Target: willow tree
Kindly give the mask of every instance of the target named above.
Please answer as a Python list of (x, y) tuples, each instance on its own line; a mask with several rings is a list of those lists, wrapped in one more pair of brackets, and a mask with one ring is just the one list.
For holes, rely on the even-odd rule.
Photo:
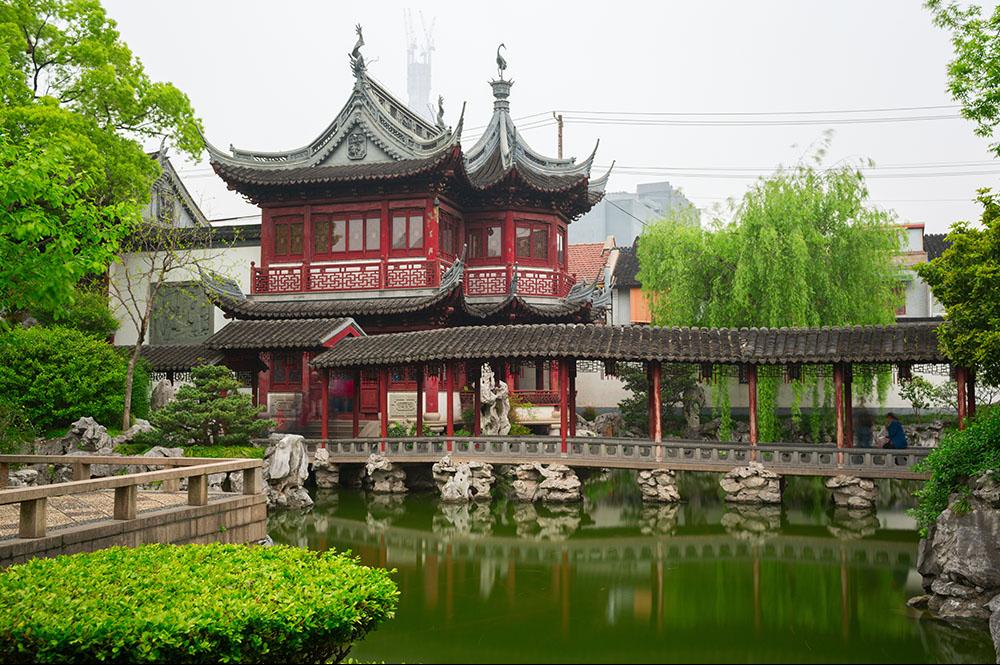
[[(648, 226), (639, 243), (640, 281), (651, 300), (652, 317), (655, 324), (674, 326), (751, 327), (813, 326), (893, 323), (899, 299), (900, 273), (895, 260), (902, 243), (892, 213), (870, 206), (864, 178), (856, 167), (844, 166), (827, 169), (804, 165), (782, 169), (754, 184), (735, 207), (729, 223), (714, 220), (705, 229), (684, 219), (671, 219)], [(776, 415), (777, 377), (764, 375), (759, 382), (760, 434), (763, 441), (774, 441), (780, 435)], [(813, 432), (818, 432), (820, 394), (830, 395), (825, 379), (807, 376), (795, 384), (794, 416), (805, 387), (813, 389)], [(728, 409), (723, 380), (717, 382), (717, 403)], [(863, 389), (871, 389), (871, 375), (860, 377)]]

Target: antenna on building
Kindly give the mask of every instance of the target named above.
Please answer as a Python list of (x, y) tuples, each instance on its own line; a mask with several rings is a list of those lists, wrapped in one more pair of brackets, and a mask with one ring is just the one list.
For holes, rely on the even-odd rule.
[(418, 12), (423, 42), (419, 43), (414, 27), (412, 10), (404, 9), (404, 19), (406, 34), (408, 106), (429, 122), (433, 122), (435, 109), (431, 102), (431, 68), (432, 54), (434, 50), (433, 32), (436, 19), (432, 19), (428, 27), (422, 12)]

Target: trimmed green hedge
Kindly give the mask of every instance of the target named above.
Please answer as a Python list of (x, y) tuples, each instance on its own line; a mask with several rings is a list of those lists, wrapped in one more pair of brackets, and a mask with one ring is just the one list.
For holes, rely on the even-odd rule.
[[(106, 342), (70, 328), (34, 326), (30, 328), (15, 328), (0, 334), (0, 394), (21, 407), (32, 426), (42, 432), (66, 426), (83, 416), (90, 416), (103, 425), (120, 426), (124, 406), (125, 358)], [(143, 368), (137, 368), (133, 397), (133, 408), (138, 417), (148, 411), (148, 379)]]
[(394, 615), (398, 592), (387, 571), (364, 567), (347, 555), (283, 546), (212, 545), (150, 545), (133, 548), (112, 548), (89, 553), (34, 560), (8, 568), (0, 578), (0, 662), (159, 662), (182, 663), (233, 662), (325, 662), (344, 659), (353, 643)]
[[(264, 458), (265, 449), (257, 446), (189, 446), (184, 449), (184, 457), (222, 458), (255, 458), (260, 459)], [(124, 443), (115, 447), (114, 452), (126, 456), (142, 455), (154, 446), (147, 443)]]

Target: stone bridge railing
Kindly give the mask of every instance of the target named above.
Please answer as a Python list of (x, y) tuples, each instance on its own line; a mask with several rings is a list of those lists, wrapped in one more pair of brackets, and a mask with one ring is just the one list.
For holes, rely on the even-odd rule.
[(496, 463), (560, 462), (568, 465), (637, 468), (663, 467), (680, 470), (725, 471), (756, 461), (775, 472), (787, 475), (849, 475), (874, 478), (926, 478), (925, 474), (914, 471), (914, 465), (928, 455), (931, 448), (885, 449), (838, 448), (829, 445), (776, 443), (751, 446), (741, 443), (671, 440), (657, 443), (639, 439), (578, 437), (568, 440), (567, 453), (561, 454), (559, 438), (546, 436), (506, 437), (441, 437), (374, 438), (310, 440), (311, 448), (325, 443), (332, 463), (340, 459), (345, 462), (356, 461), (373, 453), (382, 454), (396, 461), (426, 461), (449, 454)]

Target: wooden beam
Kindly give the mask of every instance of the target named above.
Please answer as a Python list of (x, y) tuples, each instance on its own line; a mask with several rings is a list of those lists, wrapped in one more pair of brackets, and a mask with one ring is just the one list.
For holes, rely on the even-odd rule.
[[(835, 407), (836, 439), (836, 444), (838, 449), (844, 448), (844, 416), (845, 412), (844, 405), (844, 365), (836, 362), (833, 366), (833, 384)], [(838, 452), (838, 463), (842, 463), (843, 459), (843, 454)]]
[(423, 435), (424, 403), (424, 391), (425, 369), (423, 365), (418, 365), (415, 369), (416, 391), (416, 415), (415, 432), (418, 437)]
[(136, 518), (137, 510), (137, 485), (130, 485), (121, 487), (115, 488), (114, 498), (113, 519), (118, 520), (132, 520)]
[(329, 369), (324, 367), (321, 371), (321, 436), (322, 440), (321, 447), (326, 448), (326, 442), (329, 437)]
[(844, 420), (845, 438), (845, 447), (849, 448), (854, 447), (853, 395), (853, 366), (849, 363), (845, 365), (844, 374), (844, 404), (845, 416)]
[(568, 374), (567, 361), (564, 359), (558, 359), (559, 388), (560, 435), (560, 446), (561, 454), (566, 455), (568, 451), (567, 437), (568, 431), (568, 409), (569, 405), (568, 394)]
[(19, 512), (19, 538), (37, 538), (44, 537), (46, 532), (46, 517), (47, 499), (43, 497), (38, 499), (21, 501)]
[(474, 363), (474, 366), (469, 373), (471, 381), (473, 385), (473, 436), (481, 436), (481, 393), (482, 367), (482, 363)]
[(353, 389), (352, 412), (352, 437), (355, 438), (359, 437), (360, 431), (360, 417), (362, 389), (361, 385), (362, 381), (362, 373), (360, 369), (355, 369), (353, 373)]
[(200, 506), (207, 505), (208, 476), (204, 474), (188, 477), (188, 505), (195, 506)]
[(446, 375), (446, 391), (447, 395), (446, 412), (446, 418), (447, 450), (449, 453), (453, 451), (453, 445), (454, 427), (454, 388), (456, 363), (450, 363), (445, 367)]
[(386, 449), (386, 440), (388, 433), (388, 422), (389, 424), (388, 406), (389, 371), (387, 367), (382, 367), (378, 369), (379, 383), (379, 403), (380, 425), (380, 434), (381, 440), (380, 447), (380, 451), (384, 453)]
[(957, 394), (958, 426), (960, 430), (966, 429), (968, 399), (967, 396), (967, 383), (968, 371), (966, 367), (957, 367), (956, 372)]
[(576, 437), (577, 424), (576, 405), (576, 384), (577, 372), (575, 358), (567, 360), (568, 391), (569, 407), (568, 411), (569, 425), (569, 436)]
[[(747, 364), (746, 369), (748, 385), (749, 434), (751, 447), (756, 447), (759, 440), (757, 404), (757, 366), (753, 364)], [(751, 450), (751, 460), (756, 461), (756, 450)]]

